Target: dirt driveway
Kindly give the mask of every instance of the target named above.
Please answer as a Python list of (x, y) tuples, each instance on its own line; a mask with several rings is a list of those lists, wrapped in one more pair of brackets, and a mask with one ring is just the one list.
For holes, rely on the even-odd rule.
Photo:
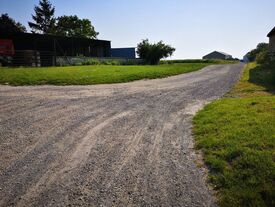
[(194, 113), (206, 103), (221, 96), (231, 88), (238, 78), (243, 67), (242, 63), (234, 65), (210, 66), (200, 71), (157, 80), (144, 80), (131, 83), (93, 86), (76, 86), (60, 87), (52, 86), (20, 87), (0, 86), (0, 206), (214, 206), (211, 193), (206, 186), (203, 170), (197, 167), (191, 132), (191, 121)]

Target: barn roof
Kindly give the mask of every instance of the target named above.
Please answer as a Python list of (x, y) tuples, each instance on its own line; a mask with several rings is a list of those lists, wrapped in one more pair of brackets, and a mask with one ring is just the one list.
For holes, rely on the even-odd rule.
[(109, 40), (105, 40), (93, 39), (81, 37), (70, 37), (58, 35), (48, 34), (29, 33), (23, 33), (21, 32), (17, 33), (13, 33), (2, 31), (0, 31), (0, 35), (8, 36), (13, 37), (20, 37), (24, 38), (24, 37), (28, 38), (43, 39), (55, 39), (72, 40), (76, 40), (74, 41), (81, 40), (86, 41), (103, 42), (110, 42)]
[(214, 53), (218, 53), (226, 56), (231, 56), (231, 55), (224, 52), (216, 51), (214, 51), (204, 56), (205, 57)]
[(275, 27), (268, 33), (267, 37), (271, 37), (271, 36), (275, 35)]
[(214, 51), (220, 53), (227, 56), (232, 56), (229, 54), (224, 52), (216, 51)]

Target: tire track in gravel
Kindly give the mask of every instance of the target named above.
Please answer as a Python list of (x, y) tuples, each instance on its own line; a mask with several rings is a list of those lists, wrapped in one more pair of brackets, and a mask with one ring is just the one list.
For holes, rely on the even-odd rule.
[[(71, 108), (72, 107), (68, 107), (65, 109), (61, 106), (55, 106), (51, 108), (45, 108), (41, 109), (39, 114), (33, 112), (26, 117), (27, 113), (21, 114), (20, 115), (24, 120), (28, 119), (28, 125), (23, 132), (27, 136), (31, 136), (31, 130), (42, 131), (42, 130), (38, 130), (41, 125), (42, 127), (44, 122), (50, 122), (51, 126), (47, 129), (43, 129), (43, 132), (43, 133), (47, 134), (51, 134), (53, 136), (58, 133), (57, 129), (61, 128), (62, 125), (71, 118), (71, 114), (75, 109), (75, 107)], [(21, 157), (25, 157), (23, 156), (27, 154), (32, 150), (35, 149), (38, 145), (42, 145), (47, 143), (48, 139), (38, 139), (31, 143), (31, 145), (27, 147), (25, 151), (21, 151)], [(0, 122), (2, 127), (10, 123), (7, 122), (14, 120), (10, 117), (9, 116), (9, 120), (1, 120)], [(18, 130), (19, 131), (20, 130), (14, 127), (10, 129), (10, 132), (14, 132)], [(8, 145), (6, 143), (6, 150), (0, 152), (1, 155), (9, 150), (7, 150)], [(63, 113), (61, 117), (58, 111), (62, 109)], [(1, 140), (1, 144), (0, 145), (5, 144), (5, 140)], [(13, 137), (16, 138), (16, 134), (13, 134)], [(2, 165), (0, 169), (0, 173), (1, 172), (1, 168), (4, 166)], [(85, 105), (82, 107), (86, 107), (89, 105)], [(9, 154), (15, 155), (15, 153), (11, 153)], [(10, 156), (10, 161), (13, 161), (12, 160)], [(35, 117), (32, 120), (31, 117)], [(28, 143), (26, 139), (25, 141)], [(12, 143), (8, 144), (11, 145)], [(49, 111), (46, 110), (51, 110)], [(100, 113), (99, 111), (98, 114)], [(14, 144), (15, 140), (13, 143)]]
[[(86, 126), (88, 129), (81, 141), (74, 147), (73, 152), (67, 158), (63, 164), (59, 163), (53, 163), (48, 172), (46, 172), (33, 188), (30, 189), (24, 196), (24, 203), (36, 195), (42, 193), (43, 186), (50, 185), (59, 180), (65, 178), (70, 175), (73, 170), (80, 167), (81, 165), (85, 163), (90, 151), (94, 146), (98, 139), (93, 139), (97, 132), (98, 131), (111, 122), (115, 120), (130, 114), (130, 112), (125, 112), (116, 114), (104, 120), (92, 127), (88, 127), (90, 126), (89, 121), (84, 128), (83, 125), (81, 128), (85, 130)], [(20, 205), (23, 201), (18, 204)], [(53, 170), (55, 172), (53, 175)]]
[(5, 155), (0, 157), (0, 188), (0, 206), (156, 206), (215, 206), (215, 200), (204, 179), (205, 175), (204, 170), (197, 167), (195, 162), (197, 157), (193, 150), (192, 127), (191, 123), (193, 115), (208, 102), (220, 97), (229, 90), (239, 77), (243, 64), (235, 65), (211, 66), (200, 71), (157, 80), (144, 80), (131, 83), (90, 86), (78, 86), (58, 87), (52, 86), (20, 87), (0, 86), (0, 141), (0, 155)]
[[(35, 189), (39, 189), (36, 187), (40, 187), (44, 185), (47, 180), (48, 184), (53, 183), (58, 178), (60, 179), (63, 172), (66, 172), (65, 175), (68, 175), (68, 170), (69, 172), (72, 167), (73, 169), (74, 164), (85, 162), (79, 158), (76, 161), (75, 157), (78, 157), (79, 153), (83, 153), (83, 148), (87, 147), (91, 149), (91, 143), (85, 143), (87, 142), (91, 142), (91, 140), (87, 139), (82, 143), (78, 144), (81, 140), (77, 140), (77, 142), (72, 144), (72, 145), (74, 149), (76, 145), (81, 145), (78, 150), (77, 150), (75, 155), (73, 155), (74, 159), (76, 162), (75, 163), (71, 162), (69, 162), (73, 160), (66, 161), (66, 163), (70, 163), (66, 166), (59, 170), (60, 166), (61, 163), (54, 163), (50, 166), (54, 166), (52, 167), (48, 166), (49, 170), (45, 173), (44, 174), (45, 176), (37, 183), (39, 183), (35, 188)], [(78, 131), (87, 131), (86, 134), (82, 139), (83, 142), (83, 139), (91, 137), (94, 133), (94, 129), (97, 128), (97, 131), (98, 130), (106, 125), (111, 121), (118, 119), (116, 118), (121, 118), (125, 112), (117, 112), (117, 115), (114, 115), (113, 118), (109, 118), (114, 112), (107, 113), (105, 112), (104, 116), (101, 115), (101, 118), (105, 118), (100, 120), (96, 119), (98, 125), (91, 127), (91, 126), (95, 120), (88, 120), (88, 122), (84, 125), (85, 122), (82, 120), (78, 123), (82, 123), (81, 125), (77, 127)], [(27, 192), (28, 195), (34, 196), (35, 195), (33, 190), (31, 190), (31, 193)], [(98, 115), (99, 115), (101, 111), (103, 114), (104, 108), (99, 110)], [(66, 144), (69, 145), (69, 141), (70, 140), (66, 139)], [(44, 145), (49, 143), (44, 143), (40, 146), (44, 147)], [(61, 148), (60, 150), (65, 150)], [(57, 168), (55, 169), (53, 171), (53, 168)], [(67, 155), (68, 157), (71, 155)], [(57, 148), (56, 151), (58, 151)], [(82, 149), (82, 151), (79, 150)], [(22, 199), (25, 200), (27, 199)]]
[[(8, 171), (16, 171), (18, 174), (21, 170), (22, 171), (21, 175), (25, 173), (25, 169), (21, 169), (24, 164), (24, 163), (28, 163), (30, 165), (37, 165), (34, 163), (29, 163), (32, 162), (37, 162), (37, 160), (33, 160), (34, 155), (39, 157), (41, 154), (45, 153), (45, 151), (51, 148), (51, 146), (58, 144), (61, 141), (65, 138), (59, 139), (59, 137), (63, 137), (64, 132), (66, 132), (68, 128), (70, 131), (83, 132), (89, 133), (90, 127), (91, 129), (91, 124), (96, 121), (98, 122), (98, 125), (102, 125), (103, 122), (109, 119), (109, 117), (115, 112), (110, 112), (112, 113), (103, 114), (106, 116), (102, 118), (104, 119), (95, 120), (91, 120), (90, 121), (91, 117), (87, 117), (86, 119), (81, 118), (78, 122), (79, 123), (74, 123), (63, 131), (60, 132), (53, 136), (56, 138), (50, 140), (44, 139), (40, 145), (35, 146), (31, 151), (24, 156), (22, 160), (19, 160), (19, 162), (15, 163), (9, 168), (7, 168), (6, 172), (2, 172), (3, 175), (11, 173)], [(3, 177), (3, 182), (1, 182), (2, 181), (0, 176), (0, 182), (1, 183), (3, 183), (3, 186), (7, 186), (4, 184), (10, 181), (4, 176)], [(53, 133), (55, 129), (56, 131), (56, 128), (50, 128), (46, 133), (54, 134)], [(101, 110), (97, 112), (97, 116), (102, 116), (100, 115), (106, 107)], [(66, 141), (66, 145), (69, 145), (69, 142), (67, 138)], [(75, 147), (75, 143), (73, 143), (71, 147)], [(9, 191), (14, 192), (14, 189)], [(87, 122), (85, 125), (85, 120), (87, 120)], [(79, 141), (80, 140), (77, 140), (77, 145)], [(16, 182), (16, 178), (11, 178), (15, 179)], [(24, 184), (27, 185), (27, 183)], [(31, 173), (33, 172), (28, 172)]]

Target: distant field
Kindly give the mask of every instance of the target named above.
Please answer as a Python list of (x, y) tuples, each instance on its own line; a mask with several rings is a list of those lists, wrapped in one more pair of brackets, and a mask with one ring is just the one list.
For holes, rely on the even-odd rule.
[(240, 61), (232, 60), (223, 60), (207, 59), (182, 59), (184, 60), (179, 59), (177, 60), (163, 60), (162, 59), (161, 64), (166, 64), (183, 63), (202, 63), (219, 64), (232, 64), (237, 63)]
[(148, 79), (161, 78), (165, 77), (199, 70), (206, 66), (211, 65), (211, 63), (181, 63), (177, 64), (163, 64), (154, 66), (142, 65), (133, 66), (115, 65), (102, 65), (82, 66), (60, 67), (38, 68), (0, 68), (0, 84), (8, 84), (17, 86), (20, 85), (41, 85), (45, 84), (58, 85), (89, 85), (94, 84), (117, 83), (126, 82), (143, 79)]
[(196, 147), (203, 152), (205, 163), (209, 166), (210, 172), (209, 178), (215, 189), (218, 192), (219, 204), (224, 207), (259, 206), (275, 206), (275, 103), (275, 67), (265, 67), (251, 63), (246, 68), (240, 81), (225, 98), (214, 102), (205, 107), (202, 111), (198, 113), (194, 119), (194, 132), (196, 140)]

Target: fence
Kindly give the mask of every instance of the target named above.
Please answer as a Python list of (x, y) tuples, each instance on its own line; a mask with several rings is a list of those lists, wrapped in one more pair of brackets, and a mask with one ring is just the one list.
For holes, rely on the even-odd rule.
[(53, 52), (45, 51), (33, 51), (29, 50), (31, 51), (15, 51), (15, 55), (13, 58), (13, 66), (30, 66), (34, 67), (47, 66), (51, 66), (55, 64), (55, 57)]
[(77, 65), (83, 65), (88, 64), (86, 65), (93, 64), (99, 64), (110, 63), (111, 65), (112, 61), (115, 65), (116, 63), (120, 64), (125, 64), (134, 65), (143, 64), (144, 62), (144, 60), (140, 59), (129, 59), (123, 58), (105, 57), (91, 57), (79, 56), (71, 57), (73, 56), (67, 57), (62, 57), (58, 56), (60, 57), (56, 57), (56, 65), (58, 66)]
[(50, 51), (23, 50), (16, 50), (9, 54), (4, 55), (0, 53), (0, 61), (1, 65), (6, 66), (17, 67), (22, 66), (29, 67), (62, 66), (77, 65), (81, 65), (97, 63), (102, 64), (106, 63), (111, 64), (142, 64), (144, 61), (141, 59), (127, 59), (123, 58), (103, 57), (102, 58), (98, 57), (74, 56), (56, 56), (54, 52)]
[(21, 66), (37, 67), (44, 66), (50, 66), (55, 65), (56, 58), (55, 57), (54, 53), (49, 51), (44, 51), (24, 50), (15, 50), (14, 52), (13, 50), (13, 55), (2, 55), (0, 54), (1, 59), (1, 64), (4, 66), (16, 66), (14, 67)]

